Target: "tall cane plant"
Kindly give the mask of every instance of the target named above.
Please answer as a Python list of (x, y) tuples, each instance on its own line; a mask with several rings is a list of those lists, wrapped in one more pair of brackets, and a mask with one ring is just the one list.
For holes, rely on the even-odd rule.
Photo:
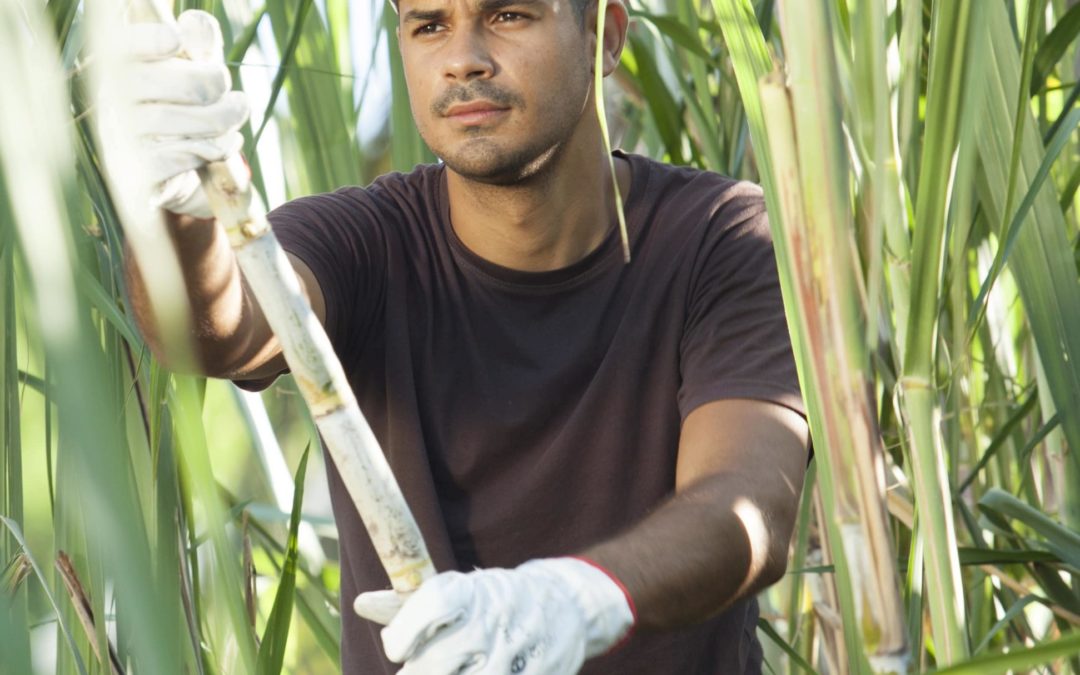
[[(772, 672), (1080, 672), (1080, 413), (1080, 39), (1080, 2), (1056, 0), (627, 0), (633, 19), (621, 66), (607, 92), (606, 111), (614, 146), (758, 182), (765, 188), (789, 323), (815, 448), (787, 575), (761, 597), (760, 634)], [(0, 112), (0, 560), (0, 667), (20, 672), (307, 672), (331, 670), (339, 657), (337, 565), (329, 520), (300, 507), (319, 493), (297, 489), (290, 503), (263, 473), (252, 447), (276, 454), (279, 444), (258, 420), (270, 419), (290, 466), (317, 437), (288, 377), (262, 397), (240, 397), (222, 383), (171, 374), (153, 360), (133, 325), (123, 288), (121, 210), (102, 175), (89, 68), (95, 61), (93, 4), (69, 0), (0, 2), (0, 70), (6, 89)], [(212, 10), (222, 23), (235, 83), (251, 91), (256, 114), (247, 135), (254, 184), (269, 202), (371, 180), (380, 173), (432, 160), (412, 125), (394, 33), (397, 18), (379, 4), (186, 0), (178, 5)], [(304, 527), (318, 530), (329, 560), (301, 553)]]
[[(1005, 3), (929, 2), (928, 54), (919, 152), (901, 155), (901, 139), (893, 136), (890, 118), (906, 119), (899, 105), (910, 104), (902, 73), (889, 78), (883, 63), (899, 63), (904, 31), (923, 27), (903, 17), (924, 12), (924, 3), (855, 2), (850, 14), (846, 3), (780, 2), (783, 57), (768, 75), (764, 41), (754, 27), (729, 21), (729, 34), (742, 29), (738, 40), (756, 42), (756, 50), (732, 48), (732, 58), (744, 64), (740, 85), (745, 98), (761, 102), (765, 114), (751, 121), (751, 134), (772, 161), (759, 163), (770, 202), (788, 308), (821, 464), (820, 485), (828, 511), (838, 516), (841, 537), (831, 537), (847, 645), (847, 668), (861, 671), (864, 651), (874, 672), (904, 671), (903, 609), (896, 602), (888, 539), (870, 540), (885, 572), (868, 580), (877, 569), (844, 534), (847, 501), (867, 507), (852, 526), (872, 532), (884, 503), (882, 456), (875, 440), (844, 453), (865, 431), (864, 421), (827, 394), (833, 388), (861, 393), (878, 384), (883, 402), (896, 400), (901, 464), (919, 516), (908, 523), (909, 565), (925, 568), (925, 574), (908, 574), (909, 584), (925, 585), (935, 662), (942, 665), (964, 659), (972, 649), (955, 523), (964, 498), (949, 472), (970, 459), (943, 440), (968, 441), (962, 433), (948, 432), (943, 409), (952, 401), (954, 415), (967, 417), (947, 389), (966, 386), (965, 374), (977, 348), (968, 332), (946, 353), (940, 335), (951, 322), (977, 329), (986, 294), (1012, 245), (1006, 235), (983, 283), (959, 291), (959, 303), (943, 307), (944, 281), (958, 270), (944, 266), (948, 230), (966, 233), (953, 241), (954, 262), (963, 259), (962, 250), (995, 244), (971, 239), (971, 223), (985, 209), (974, 186), (977, 172), (1005, 170), (1010, 190), (1025, 189), (1031, 198), (1011, 203), (1029, 207), (1046, 185), (1020, 173), (1022, 164), (979, 152), (986, 108), (1013, 100), (1016, 120), (1030, 116), (1028, 85), (1014, 81), (1019, 52), (1031, 55), (1046, 3), (1029, 3), (1026, 38), (1000, 30), (1008, 16)], [(1026, 314), (1036, 345), (1034, 360), (1053, 359), (1056, 382), (1042, 377), (1048, 419), (1077, 393), (1071, 333), (1057, 316), (1080, 316), (1076, 263), (1057, 254), (1068, 247), (1059, 207), (1057, 229), (1038, 228), (1039, 235), (1058, 238), (1058, 250), (1042, 247), (1023, 269), (1013, 271), (1023, 299), (1023, 277), (1050, 294), (1026, 300)], [(858, 331), (869, 322), (890, 328), (877, 378), (869, 374), (869, 351), (879, 348), (878, 329)], [(998, 74), (983, 71), (987, 54), (1000, 55), (1013, 86), (990, 89)], [(966, 510), (969, 533), (979, 548), (988, 547), (984, 527)], [(750, 4), (716, 2), (718, 13), (747, 17)], [(1029, 214), (1009, 206), (993, 209), (1019, 228)], [(909, 239), (899, 205), (907, 202), (911, 217), (910, 250), (896, 249)], [(1014, 157), (1023, 153), (1023, 123), (1015, 121)], [(851, 378), (835, 351), (865, 369)], [(882, 265), (887, 255), (911, 262), (910, 270)], [(846, 410), (845, 434), (835, 435), (837, 411)], [(904, 595), (921, 606), (922, 589), (914, 587)], [(831, 330), (851, 336), (847, 341), (821, 339)], [(1056, 113), (1066, 126), (1074, 115), (1065, 107)], [(1053, 355), (1037, 346), (1041, 340), (1054, 341)], [(1068, 506), (1058, 499), (1053, 506), (1068, 519)], [(1058, 156), (1043, 154), (1047, 174)], [(921, 646), (922, 621), (911, 624)], [(922, 616), (922, 606), (908, 609), (907, 616)], [(898, 659), (881, 659), (886, 645)], [(903, 167), (914, 160), (919, 170), (907, 173)], [(1019, 456), (1020, 473), (1031, 456)], [(1002, 135), (1007, 117), (993, 132)], [(854, 74), (846, 83), (837, 73)], [(814, 408), (829, 405), (826, 416)], [(1056, 589), (1065, 598), (1067, 583)]]

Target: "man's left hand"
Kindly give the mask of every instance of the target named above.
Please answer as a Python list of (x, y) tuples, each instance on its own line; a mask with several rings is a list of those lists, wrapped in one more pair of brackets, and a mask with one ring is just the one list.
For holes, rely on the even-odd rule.
[(394, 591), (379, 591), (359, 594), (353, 606), (359, 616), (388, 625), (381, 631), (385, 653), (391, 661), (404, 664), (401, 675), (508, 674), (563, 675), (577, 673), (585, 659), (608, 651), (629, 633), (635, 620), (632, 601), (614, 577), (596, 565), (578, 558), (555, 558), (530, 561), (514, 569), (485, 569), (469, 573), (445, 572), (425, 582), (416, 593), (409, 597), (397, 612)]

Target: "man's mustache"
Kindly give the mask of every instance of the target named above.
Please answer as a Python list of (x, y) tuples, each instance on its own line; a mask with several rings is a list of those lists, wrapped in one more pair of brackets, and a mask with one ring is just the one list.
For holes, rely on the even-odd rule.
[(453, 85), (440, 95), (432, 104), (431, 108), (434, 113), (441, 116), (445, 116), (448, 109), (455, 103), (466, 103), (479, 99), (487, 100), (498, 106), (509, 108), (515, 107), (524, 108), (525, 104), (524, 100), (520, 95), (497, 86), (486, 80), (477, 80), (467, 85)]

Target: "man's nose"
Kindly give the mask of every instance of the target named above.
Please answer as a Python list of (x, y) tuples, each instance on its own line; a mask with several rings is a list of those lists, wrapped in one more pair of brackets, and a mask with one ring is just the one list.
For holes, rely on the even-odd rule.
[(494, 73), (495, 65), (481, 28), (470, 28), (456, 31), (447, 44), (446, 59), (444, 66), (444, 73), (447, 79), (463, 82), (479, 79), (490, 78)]

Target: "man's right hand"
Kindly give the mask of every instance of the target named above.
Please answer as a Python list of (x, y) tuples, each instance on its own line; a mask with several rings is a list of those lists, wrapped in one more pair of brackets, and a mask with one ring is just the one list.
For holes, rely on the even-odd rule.
[(230, 91), (231, 78), (224, 62), (223, 42), (219, 24), (213, 16), (203, 11), (190, 10), (181, 14), (175, 23), (134, 23), (129, 26), (129, 45), (134, 62), (129, 90), (136, 107), (134, 132), (138, 138), (145, 165), (155, 186), (155, 200), (160, 207), (171, 212), (205, 219), (213, 216), (195, 170), (207, 163), (223, 160), (241, 148), (242, 137), (238, 130), (247, 121), (249, 106), (244, 92)]
[[(231, 79), (225, 64), (220, 27), (212, 15), (199, 11), (182, 12), (176, 22), (127, 24), (124, 37), (129, 60), (126, 77), (111, 82), (134, 107), (134, 115), (122, 116), (130, 121), (118, 131), (136, 139), (143, 166), (154, 186), (155, 204), (179, 217), (167, 218), (195, 320), (198, 363), (194, 371), (208, 376), (268, 382), (287, 366), (262, 311), (247, 288), (223, 227), (187, 227), (192, 218), (208, 219), (213, 217), (196, 170), (209, 163), (224, 160), (241, 148), (242, 138), (238, 131), (248, 117), (248, 101), (242, 92), (230, 91)], [(163, 363), (174, 366), (159, 333), (152, 306), (163, 299), (151, 298), (143, 279), (143, 270), (139, 270), (133, 256), (125, 256), (125, 269), (133, 314), (150, 348)], [(306, 265), (290, 255), (303, 289), (321, 322), (325, 315), (323, 298), (316, 279)]]

